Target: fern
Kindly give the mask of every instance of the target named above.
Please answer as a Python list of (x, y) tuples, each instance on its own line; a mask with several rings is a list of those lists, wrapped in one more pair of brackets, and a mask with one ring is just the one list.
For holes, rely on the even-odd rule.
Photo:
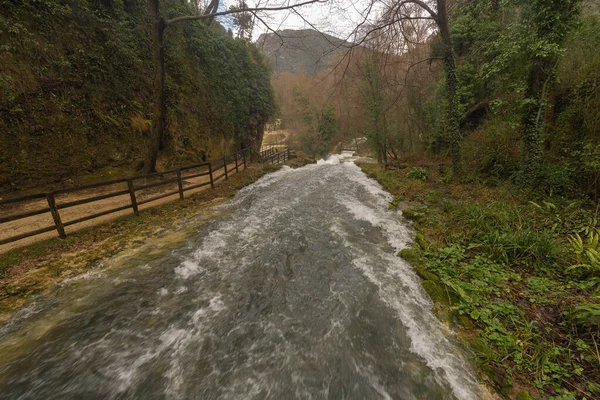
[(566, 271), (570, 271), (576, 269), (584, 269), (590, 272), (600, 272), (600, 251), (599, 244), (600, 236), (596, 230), (590, 230), (583, 238), (578, 232), (573, 235), (569, 235), (568, 239), (570, 244), (572, 253), (576, 256), (577, 263), (569, 267)]

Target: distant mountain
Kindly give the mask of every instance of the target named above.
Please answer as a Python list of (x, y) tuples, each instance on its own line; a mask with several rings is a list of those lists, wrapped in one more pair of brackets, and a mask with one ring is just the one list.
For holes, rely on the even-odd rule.
[(255, 43), (265, 54), (275, 73), (284, 72), (296, 73), (302, 71), (308, 75), (312, 75), (333, 65), (347, 49), (348, 43), (338, 38), (309, 29), (304, 30), (284, 30), (262, 34)]

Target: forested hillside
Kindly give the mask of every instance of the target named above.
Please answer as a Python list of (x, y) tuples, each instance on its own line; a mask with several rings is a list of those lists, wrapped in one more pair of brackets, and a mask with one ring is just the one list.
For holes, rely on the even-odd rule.
[[(102, 177), (141, 170), (146, 156), (147, 141), (151, 128), (152, 96), (152, 32), (145, 0), (45, 0), (21, 2), (3, 0), (0, 5), (0, 142), (0, 189), (8, 190), (55, 182), (81, 174)], [(215, 157), (235, 147), (246, 145), (262, 134), (262, 127), (274, 108), (269, 70), (258, 51), (245, 41), (231, 38), (216, 21), (210, 24), (193, 21), (175, 25), (165, 33), (166, 51), (167, 136), (159, 156), (159, 166), (164, 167)], [(166, 18), (196, 13), (187, 2), (163, 1), (162, 11)]]
[(274, 33), (270, 32), (261, 35), (256, 41), (257, 46), (264, 52), (275, 74), (284, 73), (297, 73), (313, 75), (321, 71), (330, 69), (335, 61), (342, 56), (350, 44), (338, 38), (310, 29), (302, 30), (281, 30)]
[(281, 114), (301, 134), (311, 130), (302, 121), (301, 114), (307, 108), (301, 93), (310, 92), (310, 108), (315, 115), (333, 108), (337, 117), (337, 140), (331, 140), (330, 145), (359, 136), (367, 137), (377, 157), (383, 161), (407, 159), (416, 156), (452, 157), (458, 151), (459, 176), (479, 175), (526, 185), (533, 183), (547, 194), (575, 196), (581, 193), (597, 198), (600, 173), (600, 17), (596, 1), (511, 1), (436, 2), (447, 4), (448, 36), (439, 35), (438, 24), (417, 7), (403, 11), (410, 20), (393, 21), (395, 6), (391, 5), (372, 26), (357, 32), (357, 45), (349, 57), (331, 60), (330, 69), (313, 76), (304, 73), (282, 74), (273, 79)]

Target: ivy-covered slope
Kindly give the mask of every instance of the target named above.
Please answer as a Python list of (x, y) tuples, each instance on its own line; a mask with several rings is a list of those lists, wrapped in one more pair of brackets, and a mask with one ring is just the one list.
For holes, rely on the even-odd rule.
[[(139, 168), (144, 160), (152, 110), (152, 55), (150, 26), (145, 0), (39, 0), (23, 2), (0, 0), (0, 187), (0, 191), (47, 184), (82, 175), (103, 176), (133, 171)], [(217, 156), (237, 144), (247, 143), (251, 135), (256, 135), (274, 107), (269, 70), (258, 51), (247, 43), (230, 38), (216, 22), (210, 28), (196, 21), (171, 26), (166, 32), (167, 101), (168, 141), (159, 158), (159, 168)], [(191, 10), (178, 1), (166, 0), (162, 6), (167, 17), (192, 14)]]

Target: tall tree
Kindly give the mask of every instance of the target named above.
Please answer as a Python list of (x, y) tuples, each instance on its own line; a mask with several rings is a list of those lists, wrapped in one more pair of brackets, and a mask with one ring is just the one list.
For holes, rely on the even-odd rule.
[(166, 136), (166, 108), (165, 85), (165, 43), (164, 39), (165, 31), (168, 27), (174, 24), (191, 21), (212, 21), (215, 17), (233, 14), (262, 12), (271, 11), (292, 10), (310, 4), (326, 1), (327, 0), (308, 0), (297, 3), (271, 7), (238, 8), (217, 12), (218, 0), (211, 1), (203, 13), (199, 15), (188, 15), (165, 19), (161, 13), (160, 0), (147, 0), (152, 24), (153, 37), (154, 93), (152, 123), (152, 129), (151, 136), (148, 141), (148, 149), (145, 166), (146, 172), (154, 172), (159, 151), (164, 144)]
[[(254, 25), (255, 19), (254, 15), (250, 12), (238, 12), (233, 15), (233, 21), (237, 29), (237, 37), (247, 41), (251, 41)], [(235, 11), (244, 9), (249, 7), (248, 6), (245, 0), (238, 0), (236, 5), (230, 6), (230, 10)]]
[(367, 124), (367, 129), (366, 136), (371, 147), (376, 150), (378, 162), (387, 162), (387, 147), (388, 143), (387, 130), (385, 115), (385, 94), (382, 87), (382, 76), (381, 65), (377, 64), (376, 55), (369, 55), (363, 65), (363, 83), (365, 98), (365, 107), (364, 107)]
[(368, 34), (377, 33), (383, 30), (389, 29), (395, 33), (391, 38), (410, 42), (409, 35), (405, 31), (412, 26), (406, 22), (417, 21), (432, 21), (437, 31), (440, 43), (441, 58), (443, 63), (446, 85), (445, 94), (447, 106), (446, 115), (446, 130), (450, 145), (453, 163), (453, 168), (456, 175), (460, 175), (462, 171), (462, 160), (461, 147), (462, 135), (460, 127), (460, 119), (457, 96), (458, 84), (455, 56), (449, 25), (448, 0), (403, 0), (383, 6), (386, 7), (383, 17)]
[(547, 95), (552, 84), (560, 58), (564, 50), (563, 45), (566, 36), (573, 24), (577, 16), (576, 7), (580, 0), (516, 0), (516, 4), (522, 8), (522, 23), (527, 34), (523, 50), (526, 55), (530, 55), (529, 71), (527, 78), (522, 121), (523, 129), (523, 169), (525, 181), (532, 184), (537, 179), (542, 158), (543, 148), (544, 113), (547, 105)]

